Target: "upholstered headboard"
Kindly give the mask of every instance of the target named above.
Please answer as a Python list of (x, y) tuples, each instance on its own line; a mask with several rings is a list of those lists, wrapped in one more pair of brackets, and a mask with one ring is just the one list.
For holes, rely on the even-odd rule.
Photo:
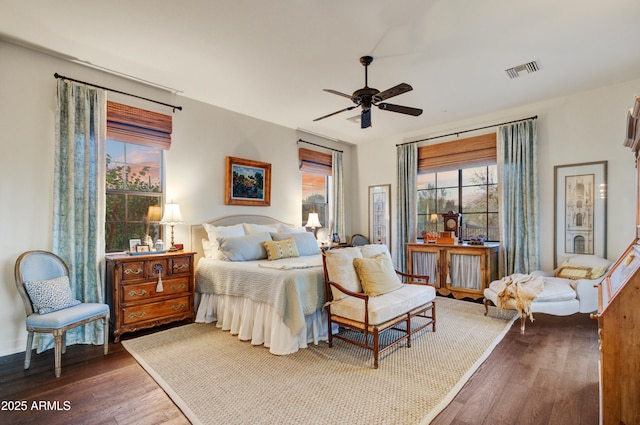
[[(294, 227), (293, 225), (268, 216), (258, 215), (243, 214), (241, 215), (234, 215), (221, 217), (205, 222), (217, 226), (227, 226), (244, 223), (257, 224), (283, 224)], [(195, 265), (203, 255), (202, 239), (207, 239), (208, 237), (203, 225), (199, 224), (190, 226), (190, 239), (191, 249), (196, 252), (195, 259)]]

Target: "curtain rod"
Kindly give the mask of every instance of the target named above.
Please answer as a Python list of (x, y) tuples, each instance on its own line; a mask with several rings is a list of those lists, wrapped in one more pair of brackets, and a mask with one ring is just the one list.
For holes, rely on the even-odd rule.
[(133, 94), (128, 93), (121, 91), (105, 87), (79, 80), (64, 76), (54, 72), (54, 77), (57, 79), (64, 79), (66, 80), (84, 84), (94, 87), (113, 92), (133, 97), (147, 101), (165, 106), (172, 108), (175, 113), (175, 109), (182, 111), (183, 107), (169, 104), (158, 101)]
[(328, 147), (318, 144), (306, 141), (302, 139), (298, 139), (297, 143), (299, 143), (301, 142), (309, 144), (327, 149), (338, 152), (343, 153), (343, 151), (341, 150), (336, 149)]
[(426, 138), (404, 143), (396, 144), (397, 147), (409, 144), (441, 138), (455, 135), (456, 137), (460, 134), (494, 127), (515, 123), (532, 119), (538, 119), (537, 115), (530, 117), (521, 119), (487, 126), (466, 130), (456, 132), (443, 135)]

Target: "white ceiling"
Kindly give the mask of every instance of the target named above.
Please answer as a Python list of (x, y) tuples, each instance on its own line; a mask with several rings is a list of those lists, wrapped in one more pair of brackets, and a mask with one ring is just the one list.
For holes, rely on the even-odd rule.
[[(353, 143), (382, 138), (400, 140), (425, 128), (585, 90), (640, 78), (640, 1), (636, 0), (311, 0), (147, 0), (88, 1), (84, 0), (0, 0), (0, 38), (69, 56), (77, 60), (174, 89), (181, 95), (271, 122)], [(325, 87), (349, 94), (364, 86), (364, 69), (358, 59), (365, 54), (375, 58), (369, 69), (369, 85), (382, 91), (404, 81), (412, 85), (414, 90), (388, 100), (392, 103), (424, 109), (422, 116), (414, 117), (373, 109), (373, 127), (365, 130), (347, 119), (359, 113), (354, 109), (314, 123), (313, 119), (352, 105), (351, 100), (322, 91)], [(509, 80), (504, 69), (535, 60), (540, 64), (540, 71)]]

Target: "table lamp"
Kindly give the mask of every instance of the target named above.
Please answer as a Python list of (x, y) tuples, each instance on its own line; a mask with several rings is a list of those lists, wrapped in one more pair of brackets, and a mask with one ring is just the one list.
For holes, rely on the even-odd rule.
[(313, 232), (314, 236), (316, 235), (316, 229), (323, 226), (320, 224), (319, 219), (318, 213), (309, 213), (308, 218), (308, 220), (305, 226), (306, 227), (311, 227)]
[(179, 204), (170, 203), (165, 205), (165, 211), (160, 223), (167, 224), (171, 226), (171, 246), (169, 251), (176, 251), (177, 249), (174, 243), (174, 225), (183, 223), (183, 219), (180, 210)]

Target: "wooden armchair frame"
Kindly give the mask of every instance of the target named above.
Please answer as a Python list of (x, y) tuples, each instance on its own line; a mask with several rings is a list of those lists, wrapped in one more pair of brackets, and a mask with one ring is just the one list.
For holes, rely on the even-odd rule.
[[(337, 338), (373, 352), (374, 360), (374, 368), (378, 369), (380, 352), (392, 347), (404, 340), (407, 340), (407, 347), (411, 347), (411, 335), (431, 325), (433, 333), (436, 331), (436, 304), (435, 299), (384, 322), (373, 325), (369, 323), (369, 301), (371, 297), (364, 293), (359, 293), (348, 290), (338, 283), (329, 280), (326, 263), (326, 257), (323, 252), (323, 265), (325, 281), (327, 303), (326, 303), (328, 323), (328, 346), (333, 347), (333, 338)], [(363, 300), (363, 320), (359, 321), (337, 315), (331, 313), (331, 305), (333, 298), (331, 287), (336, 288), (348, 296)], [(405, 284), (414, 284), (435, 286), (428, 283), (429, 276), (409, 274), (395, 270)], [(331, 330), (333, 322), (338, 325), (364, 334), (363, 342), (338, 333), (334, 335)], [(380, 334), (391, 329), (401, 332), (399, 336), (381, 347), (380, 340)], [(412, 329), (411, 322), (412, 317), (421, 317), (430, 320)], [(396, 326), (403, 322), (407, 325), (403, 328)], [(426, 314), (431, 311), (430, 315)]]

